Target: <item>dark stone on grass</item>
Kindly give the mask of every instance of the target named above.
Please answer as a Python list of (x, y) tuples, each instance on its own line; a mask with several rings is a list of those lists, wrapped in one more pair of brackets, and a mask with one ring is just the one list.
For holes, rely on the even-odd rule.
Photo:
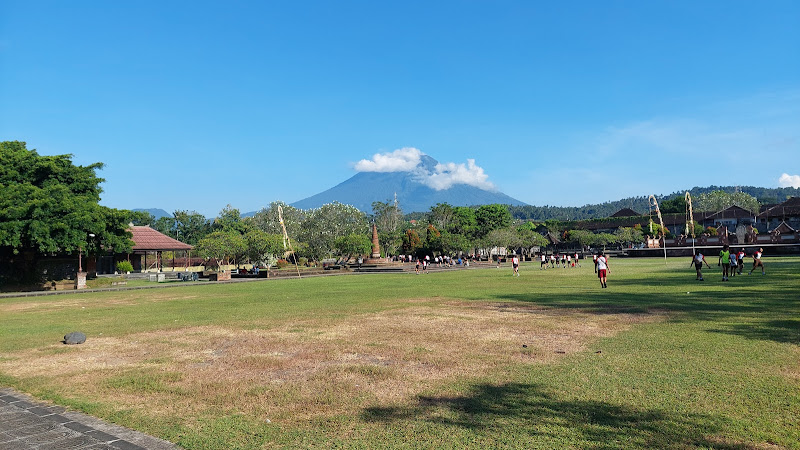
[(79, 332), (71, 332), (64, 336), (64, 343), (70, 345), (81, 344), (86, 341), (86, 334)]

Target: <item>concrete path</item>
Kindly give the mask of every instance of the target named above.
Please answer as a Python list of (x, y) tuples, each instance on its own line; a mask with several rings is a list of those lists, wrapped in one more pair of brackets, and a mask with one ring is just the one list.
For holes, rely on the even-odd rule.
[(175, 444), (122, 427), (111, 424), (81, 413), (66, 410), (60, 407), (44, 404), (26, 395), (7, 388), (0, 388), (0, 450), (33, 449), (90, 449), (94, 450), (107, 449), (135, 450), (150, 449), (156, 450), (179, 449)]

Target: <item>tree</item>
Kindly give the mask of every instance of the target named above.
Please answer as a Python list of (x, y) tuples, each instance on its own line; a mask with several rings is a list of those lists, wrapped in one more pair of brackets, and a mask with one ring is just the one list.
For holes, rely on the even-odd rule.
[(498, 204), (492, 204), (490, 205), (482, 205), (476, 210), (475, 214), (477, 225), (477, 231), (479, 238), (488, 235), (491, 231), (511, 226), (512, 218), (507, 206)]
[(283, 256), (284, 249), (283, 246), (283, 236), (276, 234), (270, 234), (258, 229), (250, 229), (244, 236), (246, 248), (245, 255), (252, 264), (263, 264), (269, 267), (272, 261), (278, 259), (278, 256)]
[(365, 214), (350, 205), (345, 205), (337, 202), (333, 202), (316, 209), (306, 211), (306, 218), (303, 222), (299, 237), (308, 247), (309, 255), (316, 260), (334, 255), (336, 247), (335, 243), (338, 238), (355, 233), (367, 235), (368, 225)]
[(412, 229), (407, 229), (403, 237), (403, 242), (402, 246), (404, 254), (414, 255), (422, 246), (421, 240), (417, 231)]
[(271, 234), (278, 234), (282, 235), (283, 231), (279, 221), (278, 207), (280, 206), (282, 210), (282, 215), (287, 232), (292, 241), (298, 238), (304, 220), (306, 216), (304, 211), (289, 205), (283, 202), (277, 201), (271, 203), (268, 207), (261, 210), (253, 216), (253, 222), (257, 228)]
[(600, 233), (595, 235), (595, 244), (601, 246), (605, 248), (605, 246), (619, 242), (618, 237), (613, 234), (609, 233)]
[(670, 199), (662, 200), (659, 205), (662, 214), (675, 213), (684, 213), (686, 210), (686, 201), (685, 196), (677, 196)]
[(352, 233), (345, 236), (340, 237), (334, 242), (339, 253), (347, 256), (348, 261), (352, 255), (361, 255), (370, 254), (372, 245), (371, 239), (364, 234)]
[(433, 224), (429, 224), (426, 230), (425, 245), (426, 253), (433, 254), (441, 254), (443, 251), (443, 247), (441, 239), (441, 234), (436, 228)]
[(467, 207), (453, 207), (453, 216), (446, 230), (451, 233), (463, 235), (469, 239), (473, 239), (477, 236), (478, 226), (475, 209)]
[(152, 214), (146, 211), (129, 211), (129, 222), (136, 226), (148, 226), (153, 227), (156, 220)]
[(578, 229), (574, 230), (567, 231), (568, 239), (569, 241), (576, 242), (583, 247), (587, 247), (592, 245), (596, 243), (597, 239), (595, 234), (587, 230), (583, 230)]
[(614, 233), (620, 243), (629, 245), (636, 244), (643, 242), (644, 236), (641, 230), (642, 229), (638, 229), (629, 227), (619, 227)]
[(756, 198), (743, 192), (728, 193), (721, 190), (716, 190), (709, 193), (700, 194), (697, 200), (695, 210), (714, 212), (723, 210), (735, 205), (747, 210), (754, 214), (758, 213), (760, 209), (760, 204)]
[[(96, 163), (86, 166), (77, 166), (72, 163), (72, 155), (41, 156), (34, 150), (27, 150), (25, 142), (13, 141), (0, 142), (0, 239), (0, 253), (15, 254), (22, 252), (32, 252), (34, 259), (48, 254), (73, 253), (88, 246), (105, 251), (126, 252), (131, 250), (132, 243), (127, 228), (131, 212), (99, 206), (102, 179), (96, 175), (96, 171), (102, 169), (103, 163)], [(33, 260), (14, 276), (26, 281), (33, 281), (39, 276), (32, 273)], [(89, 243), (90, 234), (96, 237)]]
[(429, 222), (435, 226), (438, 230), (447, 230), (454, 217), (454, 210), (452, 206), (447, 203), (439, 203), (430, 208)]
[(537, 232), (533, 223), (529, 222), (517, 228), (517, 234), (518, 234), (525, 253), (528, 254), (529, 250), (534, 247), (546, 247), (550, 243), (544, 236)]
[(246, 249), (246, 243), (243, 236), (237, 232), (233, 231), (216, 231), (211, 233), (199, 241), (195, 247), (197, 254), (206, 259), (212, 259), (217, 267), (221, 267), (224, 264), (230, 264), (235, 261), (236, 257), (245, 253)]
[(522, 245), (522, 241), (520, 237), (513, 228), (505, 227), (507, 228), (496, 229), (489, 232), (484, 238), (484, 242), (488, 248), (496, 247), (505, 248), (510, 252), (515, 250)]
[(439, 239), (441, 243), (441, 250), (444, 254), (451, 255), (462, 253), (469, 253), (474, 247), (472, 243), (465, 235), (452, 233), (446, 231), (442, 231)]

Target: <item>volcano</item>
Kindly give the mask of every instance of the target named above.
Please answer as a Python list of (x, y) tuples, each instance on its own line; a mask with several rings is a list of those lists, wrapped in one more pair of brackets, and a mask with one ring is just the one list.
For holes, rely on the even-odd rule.
[(439, 164), (434, 158), (423, 154), (417, 167), (410, 171), (402, 172), (360, 172), (347, 180), (327, 190), (290, 204), (292, 206), (301, 209), (317, 208), (328, 203), (337, 202), (354, 206), (363, 212), (372, 213), (372, 202), (393, 202), (396, 194), (399, 206), (404, 213), (425, 212), (438, 203), (447, 203), (453, 206), (474, 206), (490, 204), (503, 204), (519, 206), (527, 204), (500, 192), (484, 189), (468, 184), (452, 184), (448, 189), (435, 189), (424, 182), (426, 176), (436, 173)]

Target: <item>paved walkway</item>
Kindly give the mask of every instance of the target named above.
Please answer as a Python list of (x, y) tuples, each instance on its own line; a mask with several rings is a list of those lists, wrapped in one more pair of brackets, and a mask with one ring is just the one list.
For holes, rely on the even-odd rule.
[(7, 388), (0, 388), (0, 450), (33, 449), (90, 449), (94, 450), (107, 449), (135, 450), (150, 449), (156, 450), (179, 449), (175, 444), (122, 427), (111, 424), (81, 413), (68, 411), (63, 408), (42, 403), (26, 395)]

